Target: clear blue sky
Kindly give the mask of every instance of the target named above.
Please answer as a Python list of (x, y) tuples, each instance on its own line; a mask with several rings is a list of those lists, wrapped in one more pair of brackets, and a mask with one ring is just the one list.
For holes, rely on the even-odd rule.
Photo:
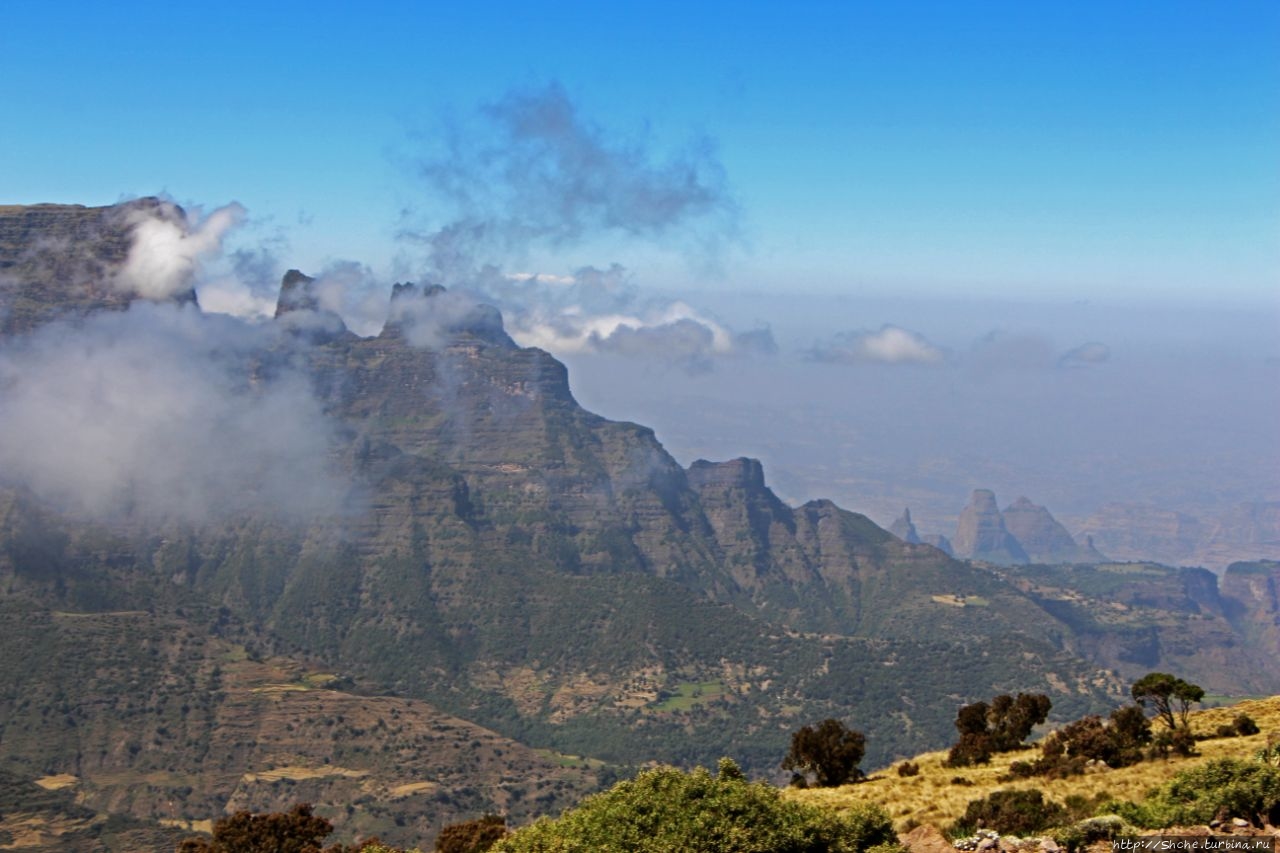
[[(266, 232), (282, 232), (298, 265), (313, 267), (331, 256), (387, 263), (401, 207), (433, 204), (402, 164), (446, 109), (464, 113), (512, 88), (559, 81), (591, 120), (621, 137), (644, 134), (661, 151), (702, 133), (714, 140), (743, 216), (743, 240), (709, 286), (849, 292), (864, 290), (1094, 298), (1275, 300), (1280, 278), (1280, 2), (1177, 2), (958, 2), (454, 4), (415, 2), (114, 3), (7, 0), (0, 11), (0, 202), (110, 203), (122, 196), (167, 192), (184, 204), (242, 202)], [(698, 272), (679, 263), (626, 259), (654, 286), (700, 285)], [(614, 260), (565, 254), (564, 267)]]

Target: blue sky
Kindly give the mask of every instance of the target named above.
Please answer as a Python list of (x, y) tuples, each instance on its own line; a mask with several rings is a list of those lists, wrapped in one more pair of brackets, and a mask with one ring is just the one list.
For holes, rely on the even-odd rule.
[(712, 143), (740, 212), (738, 238), (712, 270), (653, 244), (592, 246), (560, 247), (540, 258), (549, 273), (620, 259), (654, 287), (938, 295), (1275, 303), (1280, 265), (1280, 6), (1274, 2), (617, 3), (453, 5), (421, 3), (81, 3), (8, 0), (0, 29), (0, 184), (4, 202), (110, 203), (123, 196), (166, 192), (185, 204), (244, 203), (261, 233), (284, 237), (291, 262), (312, 269), (335, 257), (389, 265), (403, 208), (430, 214), (437, 202), (409, 165), (450, 113), (464, 116), (511, 90), (560, 83), (585, 117), (617, 140), (642, 140), (660, 156), (700, 138)]

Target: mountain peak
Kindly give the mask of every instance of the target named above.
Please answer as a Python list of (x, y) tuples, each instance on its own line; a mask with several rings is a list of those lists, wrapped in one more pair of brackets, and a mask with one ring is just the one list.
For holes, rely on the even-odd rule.
[(1041, 563), (1077, 562), (1090, 563), (1101, 562), (1103, 558), (1091, 546), (1080, 547), (1063, 525), (1058, 522), (1045, 507), (1035, 504), (1025, 497), (1020, 497), (1005, 509), (1002, 515), (1006, 528), (1026, 552), (1030, 560)]
[(470, 296), (434, 283), (422, 286), (409, 282), (393, 284), (387, 320), (379, 337), (406, 339), (411, 345), (432, 348), (469, 340), (508, 349), (517, 348), (514, 340), (506, 333), (501, 312), (494, 306), (476, 301)]
[(1015, 564), (1028, 562), (1027, 554), (1016, 538), (1009, 533), (997, 505), (994, 492), (987, 489), (974, 489), (970, 501), (961, 514), (952, 546), (958, 556), (1003, 564)]
[(690, 485), (698, 490), (714, 487), (733, 489), (762, 490), (766, 487), (763, 468), (759, 460), (745, 457), (730, 460), (717, 462), (700, 459), (692, 463), (687, 472)]
[(888, 529), (888, 531), (909, 544), (921, 544), (922, 540), (919, 535), (911, 519), (909, 508), (904, 508), (902, 515), (897, 519), (893, 523)]

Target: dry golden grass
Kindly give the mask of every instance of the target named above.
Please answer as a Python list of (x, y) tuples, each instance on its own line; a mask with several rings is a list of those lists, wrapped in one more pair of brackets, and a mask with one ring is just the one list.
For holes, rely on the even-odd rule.
[(243, 782), (272, 782), (287, 779), (296, 781), (337, 776), (351, 778), (361, 778), (370, 774), (368, 770), (356, 770), (335, 766), (326, 765), (317, 767), (291, 766), (283, 766), (255, 773), (246, 773), (241, 777)]
[(78, 784), (79, 780), (77, 776), (69, 774), (57, 774), (55, 775), (45, 776), (34, 780), (35, 784), (47, 790), (58, 790), (74, 786)]
[(157, 821), (161, 826), (181, 829), (189, 831), (211, 834), (214, 821), (211, 819), (195, 820), (173, 819), (166, 819), (162, 818)]
[(427, 781), (418, 781), (398, 785), (389, 789), (388, 794), (392, 799), (399, 799), (423, 793), (432, 792), (440, 788), (440, 786), (437, 782)]
[[(1132, 767), (1109, 770), (1058, 780), (1038, 778), (1001, 782), (1011, 762), (1038, 758), (1037, 748), (995, 756), (989, 765), (965, 768), (945, 768), (946, 751), (927, 753), (912, 760), (920, 766), (919, 776), (899, 777), (896, 765), (873, 772), (867, 782), (828, 789), (788, 789), (785, 796), (807, 803), (838, 809), (865, 802), (877, 803), (886, 809), (900, 831), (909, 825), (930, 823), (942, 828), (961, 817), (968, 803), (1001, 789), (1041, 789), (1047, 798), (1060, 802), (1072, 795), (1091, 797), (1104, 793), (1117, 799), (1136, 800), (1180, 771), (1217, 758), (1250, 757), (1265, 745), (1268, 733), (1280, 732), (1280, 696), (1192, 713), (1191, 728), (1197, 734), (1214, 732), (1220, 724), (1229, 724), (1240, 712), (1250, 715), (1262, 730), (1259, 735), (1208, 740), (1197, 743), (1199, 755), (1191, 758), (1144, 762)], [(971, 784), (954, 784), (955, 778), (962, 778)]]

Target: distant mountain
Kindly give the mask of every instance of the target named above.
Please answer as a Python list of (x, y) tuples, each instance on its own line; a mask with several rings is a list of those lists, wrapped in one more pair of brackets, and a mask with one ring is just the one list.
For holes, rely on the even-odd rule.
[[(0, 681), (0, 760), (18, 778), (67, 780), (81, 806), (149, 822), (207, 820), (227, 810), (314, 799), (344, 837), (373, 830), (389, 841), (422, 841), (444, 820), (494, 809), (522, 818), (550, 810), (621, 768), (653, 760), (692, 764), (730, 755), (756, 774), (777, 774), (790, 732), (807, 721), (837, 716), (866, 731), (871, 764), (949, 743), (957, 705), (1007, 691), (1049, 692), (1059, 718), (1111, 706), (1126, 688), (1117, 663), (1174, 667), (1217, 692), (1280, 690), (1280, 674), (1256, 655), (1235, 655), (1246, 635), (1271, 644), (1268, 607), (1231, 598), (1210, 573), (1100, 566), (1096, 573), (994, 567), (1029, 559), (986, 491), (977, 491), (954, 545), (984, 563), (959, 562), (933, 546), (909, 542), (825, 500), (792, 507), (777, 499), (755, 459), (677, 464), (648, 428), (587, 413), (573, 398), (564, 366), (542, 350), (516, 346), (496, 310), (438, 286), (397, 285), (381, 334), (360, 338), (325, 310), (314, 280), (295, 270), (284, 277), (275, 319), (264, 327), (206, 326), (184, 290), (174, 298), (181, 324), (216, 355), (232, 344), (245, 356), (223, 367), (231, 400), (250, 406), (280, 377), (303, 376), (317, 424), (290, 422), (296, 407), (263, 422), (284, 432), (322, 426), (328, 470), (344, 492), (322, 515), (280, 515), (255, 495), (203, 517), (153, 517), (127, 501), (101, 514), (63, 508), (39, 481), (10, 478), (0, 490), (0, 631), (6, 651)], [(99, 312), (119, 312), (141, 328), (155, 316), (106, 286), (130, 251), (137, 218), (179, 216), (165, 204), (144, 199), (126, 208), (0, 208), (0, 295), (11, 319), (0, 350), (28, 353), (33, 331), (58, 318), (61, 342), (96, 333)], [(1033, 541), (1058, 548), (1058, 530), (1031, 504)], [(254, 488), (290, 501), (303, 486), (253, 480)], [(153, 450), (149, 466), (194, 449), (179, 441)], [(96, 359), (127, 339), (116, 333), (92, 351)], [(158, 481), (179, 497), (190, 481)], [(1196, 612), (1203, 630), (1178, 634)], [(1253, 574), (1232, 589), (1253, 596)], [(1118, 583), (1124, 610), (1107, 600)]]
[(1035, 504), (1025, 497), (1020, 497), (1002, 511), (998, 509), (994, 492), (978, 488), (961, 514), (954, 540), (938, 534), (920, 536), (911, 520), (909, 509), (890, 527), (890, 531), (903, 540), (930, 544), (950, 555), (1002, 565), (1016, 565), (1028, 563), (1077, 563), (1084, 564), (1105, 562), (1107, 558), (1096, 550), (1090, 537), (1085, 537), (1086, 545), (1079, 545), (1046, 508)]
[(888, 529), (890, 533), (909, 544), (921, 544), (922, 541), (911, 519), (909, 507), (907, 508), (899, 518), (895, 520)]
[(955, 535), (951, 541), (955, 554), (960, 557), (1002, 564), (1026, 563), (1029, 558), (1022, 546), (1014, 536), (1007, 530), (1004, 519), (998, 508), (994, 493), (986, 489), (975, 489), (968, 504), (961, 513)]
[(1026, 553), (1029, 561), (1039, 563), (1096, 563), (1105, 561), (1105, 557), (1093, 548), (1091, 538), (1085, 546), (1078, 545), (1065, 528), (1042, 506), (1038, 506), (1025, 497), (1020, 497), (1002, 511), (1002, 517), (1009, 533), (1015, 538)]
[(1099, 549), (1116, 558), (1138, 560), (1154, 560), (1181, 565), (1203, 565), (1221, 571), (1232, 563), (1263, 559), (1280, 560), (1280, 502), (1255, 502), (1242, 504), (1218, 516), (1203, 518), (1146, 504), (1109, 503), (1099, 509), (1081, 524), (1078, 535), (1091, 537)]

